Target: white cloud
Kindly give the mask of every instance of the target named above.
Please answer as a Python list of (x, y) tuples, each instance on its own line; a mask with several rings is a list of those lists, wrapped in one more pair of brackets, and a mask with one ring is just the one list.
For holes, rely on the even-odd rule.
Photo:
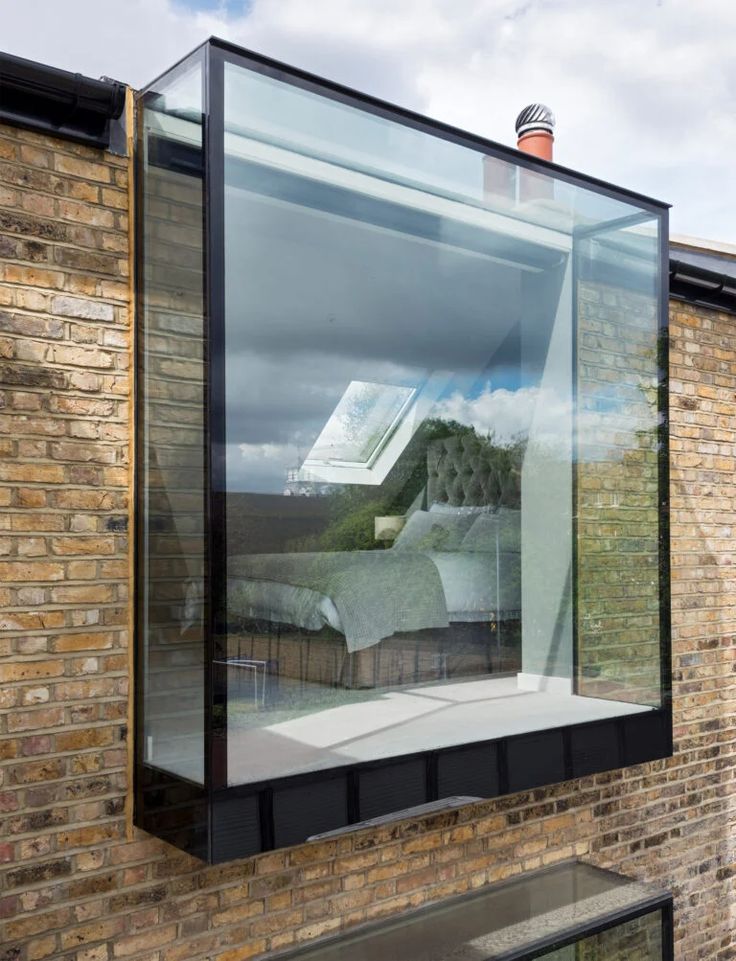
[[(504, 388), (492, 389), (489, 384), (477, 397), (468, 399), (457, 393), (439, 405), (435, 412), (436, 416), (473, 426), (478, 433), (491, 436), (495, 442), (502, 445), (526, 438), (539, 450), (546, 450), (549, 457), (560, 456), (564, 462), (569, 459), (574, 428), (577, 433), (580, 454), (585, 460), (612, 459), (636, 442), (636, 433), (654, 431), (657, 421), (656, 412), (645, 403), (643, 391), (638, 403), (613, 402), (607, 411), (581, 410), (575, 415), (572, 397), (549, 387), (525, 387), (513, 391)], [(642, 388), (649, 386), (642, 380)]]
[(736, 154), (736, 59), (732, 54), (736, 7), (731, 0), (608, 0), (378, 0), (254, 0), (245, 15), (229, 15), (222, 9), (196, 11), (168, 0), (63, 0), (26, 0), (3, 4), (3, 47), (8, 51), (94, 76), (105, 74), (141, 86), (212, 33), (500, 141), (512, 143), (514, 116), (528, 101), (548, 101), (558, 116), (556, 158), (562, 164), (673, 202), (672, 230), (734, 242), (732, 157)]
[(473, 426), (480, 435), (491, 435), (496, 443), (504, 445), (527, 436), (536, 410), (543, 410), (546, 415), (544, 435), (551, 435), (553, 446), (557, 446), (561, 436), (569, 443), (571, 405), (553, 391), (547, 391), (542, 405), (539, 387), (522, 388), (514, 391), (502, 388), (493, 390), (489, 386), (476, 398), (468, 399), (456, 393), (438, 406), (435, 416)]
[(243, 443), (227, 445), (227, 464), (228, 486), (231, 491), (244, 490), (277, 493), (283, 490), (287, 477), (287, 471), (298, 466), (299, 450), (294, 445), (271, 443), (258, 444)]

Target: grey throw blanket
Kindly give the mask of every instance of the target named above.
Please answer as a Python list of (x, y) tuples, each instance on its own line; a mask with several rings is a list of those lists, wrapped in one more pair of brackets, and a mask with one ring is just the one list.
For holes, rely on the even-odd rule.
[(442, 585), (437, 568), (428, 556), (407, 552), (366, 551), (338, 553), (294, 553), (259, 555), (237, 555), (228, 561), (228, 577), (287, 584), (310, 589), (331, 598), (339, 614), (349, 651), (362, 650), (397, 632), (447, 627), (448, 620)]

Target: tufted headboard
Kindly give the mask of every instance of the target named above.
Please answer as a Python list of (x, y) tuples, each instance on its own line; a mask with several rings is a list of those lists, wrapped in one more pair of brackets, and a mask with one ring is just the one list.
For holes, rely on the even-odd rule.
[(427, 449), (427, 506), (437, 502), (457, 506), (482, 506), (520, 508), (521, 456), (506, 448), (498, 447), (475, 434), (469, 433), (449, 436), (431, 442)]

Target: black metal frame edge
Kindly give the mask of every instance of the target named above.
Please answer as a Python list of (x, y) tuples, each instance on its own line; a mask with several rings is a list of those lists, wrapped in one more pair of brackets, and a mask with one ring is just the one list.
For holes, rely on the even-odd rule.
[(674, 961), (675, 957), (674, 948), (674, 901), (671, 895), (661, 908), (662, 916), (662, 951), (663, 961)]
[[(205, 767), (210, 809), (210, 852), (214, 851), (216, 834), (214, 792), (227, 785), (227, 683), (222, 683), (223, 671), (214, 665), (223, 655), (215, 647), (224, 627), (220, 622), (224, 609), (221, 600), (226, 586), (226, 508), (225, 465), (226, 424), (225, 413), (225, 292), (224, 211), (224, 117), (223, 62), (216, 48), (206, 46), (205, 154), (205, 308), (207, 337), (205, 351), (207, 409), (206, 413), (207, 513), (205, 524), (207, 552), (206, 684), (205, 691), (206, 745)], [(262, 808), (261, 832), (262, 842), (272, 841), (273, 831)]]

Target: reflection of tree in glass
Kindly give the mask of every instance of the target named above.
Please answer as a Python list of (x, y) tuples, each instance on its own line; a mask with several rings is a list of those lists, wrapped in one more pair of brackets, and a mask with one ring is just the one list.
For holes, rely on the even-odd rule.
[(503, 445), (495, 444), (492, 437), (481, 437), (474, 428), (455, 421), (432, 418), (422, 423), (379, 489), (361, 485), (345, 485), (330, 495), (330, 520), (323, 534), (301, 539), (288, 545), (291, 550), (314, 550), (341, 551), (382, 549), (382, 544), (376, 541), (374, 535), (374, 520), (377, 516), (405, 514), (421, 495), (427, 483), (427, 449), (432, 442), (446, 437), (472, 435), (482, 444), (488, 445), (505, 466), (515, 465), (520, 468), (524, 443), (520, 439)]

